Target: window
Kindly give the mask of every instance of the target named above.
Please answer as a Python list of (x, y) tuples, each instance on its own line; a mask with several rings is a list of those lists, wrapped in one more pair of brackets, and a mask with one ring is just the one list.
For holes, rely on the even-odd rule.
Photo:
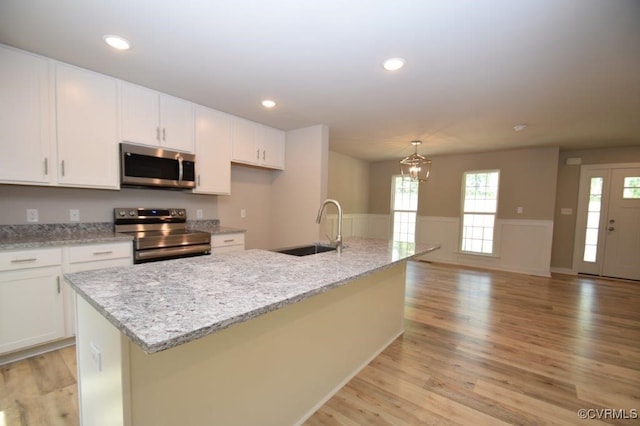
[(491, 171), (465, 172), (463, 176), (463, 216), (461, 246), (461, 251), (482, 254), (494, 254), (494, 226), (497, 209), (499, 178), (499, 170)]
[(587, 225), (586, 229), (584, 250), (583, 257), (583, 262), (596, 262), (599, 228), (601, 207), (602, 203), (602, 194), (604, 179), (603, 177), (592, 177), (590, 182), (589, 199), (587, 217)]
[(640, 177), (625, 177), (623, 187), (623, 199), (640, 199)]
[(393, 229), (392, 239), (396, 241), (415, 243), (415, 233), (418, 199), (418, 194), (419, 182), (404, 178), (401, 176), (392, 176), (392, 201)]

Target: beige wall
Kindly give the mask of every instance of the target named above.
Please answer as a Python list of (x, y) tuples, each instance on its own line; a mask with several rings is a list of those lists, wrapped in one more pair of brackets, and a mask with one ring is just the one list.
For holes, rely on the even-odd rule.
[(278, 173), (274, 178), (272, 186), (271, 201), (270, 248), (279, 248), (311, 243), (319, 239), (319, 227), (315, 222), (318, 209), (322, 202), (327, 197), (328, 165), (328, 147), (329, 131), (326, 125), (316, 125), (310, 127), (288, 131), (286, 135), (286, 170)]
[(369, 196), (370, 174), (369, 170), (370, 166), (368, 162), (344, 155), (330, 150), (329, 157), (328, 192), (327, 198), (331, 198), (340, 202), (344, 213), (361, 214), (365, 214), (369, 212)]
[(203, 219), (213, 219), (218, 217), (216, 196), (191, 194), (187, 192), (152, 189), (138, 189), (126, 188), (119, 191), (91, 189), (28, 186), (24, 185), (0, 185), (0, 224), (26, 224), (26, 209), (34, 208), (39, 210), (39, 223), (49, 224), (54, 223), (70, 223), (69, 209), (80, 209), (80, 222), (113, 222), (113, 207), (177, 207), (186, 208), (188, 217), (195, 220), (197, 209), (203, 209)]
[[(270, 230), (271, 211), (270, 207), (271, 193), (271, 183), (275, 174), (279, 172), (245, 166), (231, 165), (231, 196), (217, 196), (218, 216), (222, 225), (244, 229), (247, 231), (245, 237), (245, 245), (246, 249), (257, 248), (266, 249), (270, 248)], [(241, 218), (241, 209), (246, 211), (246, 218)]]
[[(498, 217), (508, 219), (553, 220), (558, 158), (558, 148), (532, 148), (506, 151), (432, 157), (433, 162), (431, 174), (428, 182), (420, 185), (418, 214), (423, 216), (460, 217), (462, 173), (466, 171), (500, 169), (500, 185)], [(398, 160), (371, 163), (370, 171), (369, 212), (376, 214), (390, 214), (391, 175), (399, 174)], [(523, 214), (516, 213), (518, 206), (523, 208)]]
[[(571, 151), (564, 151), (560, 153), (557, 176), (556, 206), (554, 220), (554, 228), (551, 266), (555, 268), (562, 268), (571, 269), (572, 267), (576, 220), (580, 173), (580, 165), (566, 165), (566, 158), (580, 158), (583, 165), (592, 164), (623, 163), (640, 162), (640, 147), (628, 147), (626, 148), (617, 148)], [(572, 208), (572, 215), (560, 215), (560, 208)]]

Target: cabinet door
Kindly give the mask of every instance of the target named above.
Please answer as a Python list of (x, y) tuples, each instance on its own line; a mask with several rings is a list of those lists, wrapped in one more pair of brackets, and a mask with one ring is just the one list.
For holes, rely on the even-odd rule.
[(125, 141), (156, 146), (160, 144), (159, 110), (159, 93), (143, 87), (124, 82), (120, 82), (121, 133), (121, 139)]
[(49, 78), (48, 63), (46, 59), (0, 46), (0, 110), (0, 149), (2, 153), (0, 157), (0, 181), (12, 183), (47, 183), (51, 181), (51, 159), (49, 121)]
[(0, 354), (55, 340), (62, 337), (64, 332), (63, 307), (63, 301), (61, 291), (61, 267), (53, 267), (26, 269), (6, 272), (0, 272)]
[(262, 145), (261, 158), (261, 163), (266, 167), (277, 169), (284, 169), (285, 145), (285, 135), (284, 131), (266, 126), (262, 126), (262, 137), (261, 141)]
[(197, 178), (194, 193), (217, 194), (230, 194), (230, 170), (232, 143), (232, 118), (228, 115), (208, 108), (196, 107), (196, 131), (195, 144)]
[(194, 149), (194, 119), (193, 104), (187, 101), (167, 95), (160, 95), (161, 146), (170, 149), (193, 153)]
[(118, 152), (117, 87), (116, 80), (99, 74), (62, 64), (56, 64), (57, 141), (58, 151), (58, 182), (62, 185), (119, 189), (117, 167)]
[(260, 124), (240, 118), (234, 117), (233, 122), (233, 139), (232, 160), (236, 162), (257, 165), (260, 163), (261, 156), (260, 147)]

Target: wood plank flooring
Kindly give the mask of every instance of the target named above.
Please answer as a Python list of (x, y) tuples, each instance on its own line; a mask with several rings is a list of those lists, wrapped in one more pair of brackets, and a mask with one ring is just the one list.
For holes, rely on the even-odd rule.
[[(596, 278), (557, 275), (547, 278), (418, 262), (409, 262), (404, 335), (393, 343), (310, 418), (305, 424), (309, 426), (365, 424), (385, 425), (448, 424), (477, 425), (515, 424), (521, 425), (558, 424), (640, 424), (640, 283)], [(579, 409), (586, 409), (589, 419), (579, 418)]]
[[(375, 359), (307, 421), (305, 425), (393, 425), (602, 424), (639, 425), (639, 418), (620, 419), (616, 417), (640, 415), (640, 283), (593, 278), (557, 275), (547, 278), (419, 262), (408, 262), (405, 333)], [(29, 425), (78, 425), (75, 350), (71, 347), (0, 367), (0, 426)], [(589, 409), (588, 415), (595, 418), (581, 420), (578, 414), (579, 409)]]

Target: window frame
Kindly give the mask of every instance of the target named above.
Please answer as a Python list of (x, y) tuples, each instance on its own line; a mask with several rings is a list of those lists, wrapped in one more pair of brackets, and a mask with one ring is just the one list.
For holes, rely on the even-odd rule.
[[(472, 170), (464, 171), (462, 175), (461, 185), (460, 210), (460, 222), (458, 248), (459, 252), (466, 255), (493, 257), (498, 256), (497, 225), (499, 202), (501, 169), (486, 169), (484, 170)], [(495, 208), (495, 212), (483, 212), (465, 211), (466, 191), (466, 186), (467, 176), (473, 174), (487, 174), (489, 173), (497, 173), (497, 179)], [(465, 235), (465, 214), (481, 215), (486, 216), (492, 216), (493, 220), (491, 240), (491, 252), (473, 251), (464, 249)]]
[(416, 240), (416, 235), (418, 214), (419, 192), (419, 182), (414, 182), (417, 187), (416, 196), (416, 210), (395, 209), (396, 185), (397, 179), (406, 180), (410, 180), (397, 173), (396, 175), (392, 175), (390, 205), (390, 240), (395, 241), (395, 216), (396, 212), (405, 213), (413, 213), (415, 217), (413, 233), (413, 241), (410, 242), (415, 244)]

